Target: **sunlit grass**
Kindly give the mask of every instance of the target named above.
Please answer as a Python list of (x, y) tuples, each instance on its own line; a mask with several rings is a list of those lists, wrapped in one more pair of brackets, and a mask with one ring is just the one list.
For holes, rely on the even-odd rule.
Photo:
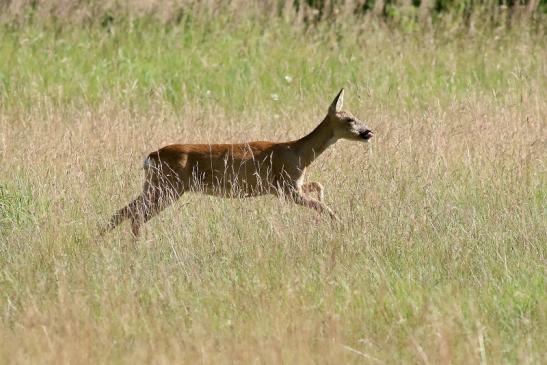
[[(335, 30), (325, 26), (309, 32), (279, 20), (165, 27), (150, 21), (116, 25), (112, 29), (67, 27), (56, 32), (47, 27), (2, 28), (0, 50), (0, 363), (128, 363), (132, 362), (243, 363), (541, 363), (545, 361), (546, 306), (545, 275), (546, 234), (545, 125), (547, 114), (545, 38), (523, 27), (501, 34), (446, 37), (429, 32), (408, 34), (374, 24), (346, 24)], [(263, 139), (286, 140), (302, 136), (319, 122), (339, 87), (346, 86), (346, 107), (376, 130), (376, 137), (369, 145), (338, 142), (311, 167), (308, 177), (325, 185), (327, 202), (343, 219), (337, 226), (319, 218), (312, 212), (271, 197), (244, 200), (222, 199), (190, 194), (147, 225), (139, 242), (132, 242), (126, 224), (100, 241), (95, 233), (112, 212), (140, 192), (142, 181), (142, 159), (147, 153), (169, 142), (234, 142)]]

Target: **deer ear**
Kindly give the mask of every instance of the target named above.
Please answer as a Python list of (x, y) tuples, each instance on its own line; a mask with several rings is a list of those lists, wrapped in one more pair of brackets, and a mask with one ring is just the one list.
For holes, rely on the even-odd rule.
[(333, 101), (329, 108), (329, 114), (333, 114), (342, 110), (343, 104), (344, 89), (342, 88)]

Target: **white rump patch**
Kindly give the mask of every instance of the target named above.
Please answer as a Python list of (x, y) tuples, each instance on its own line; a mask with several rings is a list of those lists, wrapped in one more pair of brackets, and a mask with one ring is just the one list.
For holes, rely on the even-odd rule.
[(147, 156), (144, 161), (143, 168), (145, 169), (149, 169), (155, 166), (154, 161), (148, 156)]

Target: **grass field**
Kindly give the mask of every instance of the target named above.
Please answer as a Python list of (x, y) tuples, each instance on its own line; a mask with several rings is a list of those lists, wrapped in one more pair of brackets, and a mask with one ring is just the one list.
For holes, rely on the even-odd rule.
[[(311, 363), (538, 364), (547, 362), (546, 205), (547, 42), (543, 28), (526, 24), (469, 32), (447, 26), (441, 31), (394, 27), (369, 19), (320, 23), (311, 28), (281, 18), (215, 17), (214, 21), (188, 17), (173, 25), (150, 19), (138, 19), (85, 26), (29, 23), (0, 25), (0, 363), (166, 363)], [(336, 143), (312, 165), (308, 179), (324, 183), (327, 202), (343, 220), (335, 225), (309, 211), (272, 197), (238, 200), (189, 194), (146, 226), (141, 239), (133, 243), (126, 224), (102, 239), (97, 239), (97, 228), (141, 190), (143, 156), (170, 142), (239, 142), (253, 140), (288, 140), (304, 136), (323, 118), (333, 97), (343, 85), (346, 89), (345, 108), (367, 122), (377, 135), (369, 144)]]

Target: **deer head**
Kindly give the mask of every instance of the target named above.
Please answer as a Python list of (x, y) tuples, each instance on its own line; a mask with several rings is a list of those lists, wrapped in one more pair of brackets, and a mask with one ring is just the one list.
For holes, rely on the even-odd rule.
[(333, 101), (328, 110), (327, 119), (333, 131), (336, 138), (361, 141), (367, 141), (373, 137), (373, 133), (364, 122), (358, 119), (350, 113), (342, 110), (343, 104), (344, 89), (341, 89), (340, 91)]

